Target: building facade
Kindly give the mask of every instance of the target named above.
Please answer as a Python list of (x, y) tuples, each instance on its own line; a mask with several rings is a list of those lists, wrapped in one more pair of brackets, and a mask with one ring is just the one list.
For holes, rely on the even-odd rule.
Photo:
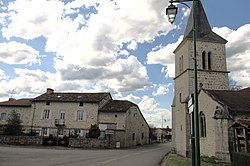
[[(250, 109), (249, 104), (250, 100), (246, 91), (229, 91), (228, 74), (226, 63), (226, 54), (225, 45), (227, 41), (212, 31), (200, 0), (195, 2), (193, 10), (197, 13), (195, 17), (196, 25), (197, 64), (197, 68), (199, 91), (198, 95), (199, 107), (198, 109), (199, 115), (200, 149), (201, 155), (209, 156), (213, 156), (221, 162), (230, 162), (230, 153), (236, 149), (235, 136), (232, 129), (239, 124), (237, 122), (239, 118), (244, 121), (248, 121), (250, 117), (249, 113)], [(188, 102), (194, 92), (194, 74), (193, 29), (192, 25), (193, 17), (191, 16), (188, 21), (183, 40), (175, 50), (175, 60), (174, 97), (172, 105), (172, 152), (185, 156), (191, 156), (192, 150), (191, 144), (193, 136), (192, 120), (193, 114), (193, 110), (188, 109)], [(249, 130), (246, 124), (244, 132)], [(232, 100), (232, 95), (238, 96)], [(245, 140), (245, 148), (248, 141), (249, 140)], [(238, 97), (238, 103), (236, 102)]]
[[(74, 137), (85, 138), (88, 134), (90, 127), (97, 124), (101, 130), (101, 139), (110, 139), (110, 146), (115, 146), (118, 141), (121, 147), (127, 147), (137, 145), (149, 144), (149, 127), (140, 110), (137, 105), (129, 101), (113, 100), (110, 93), (55, 93), (53, 89), (48, 88), (45, 93), (29, 101), (29, 106), (27, 103), (24, 111), (20, 104), (18, 105), (13, 105), (14, 101), (16, 103), (20, 100), (9, 101), (0, 103), (0, 113), (1, 119), (6, 119), (9, 112), (8, 110), (17, 110), (22, 113), (21, 120), (23, 120), (22, 126), (27, 126), (26, 132), (31, 132), (36, 133), (44, 137), (48, 137), (51, 135), (57, 137)], [(4, 120), (0, 120), (0, 122), (4, 122)], [(6, 102), (8, 106), (6, 109)]]

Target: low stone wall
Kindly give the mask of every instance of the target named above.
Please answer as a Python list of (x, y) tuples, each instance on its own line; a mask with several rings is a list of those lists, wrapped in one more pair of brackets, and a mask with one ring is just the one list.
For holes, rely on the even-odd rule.
[(43, 140), (42, 137), (38, 136), (12, 136), (0, 135), (0, 144), (15, 145), (42, 145)]
[(109, 145), (108, 140), (104, 139), (100, 139), (88, 138), (70, 138), (69, 141), (69, 145), (70, 147), (81, 148), (105, 148), (109, 147)]

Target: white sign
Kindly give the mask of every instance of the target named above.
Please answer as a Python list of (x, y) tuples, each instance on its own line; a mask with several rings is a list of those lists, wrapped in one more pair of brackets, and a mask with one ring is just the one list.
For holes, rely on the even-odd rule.
[(188, 108), (190, 115), (192, 113), (194, 109), (194, 105), (192, 105)]

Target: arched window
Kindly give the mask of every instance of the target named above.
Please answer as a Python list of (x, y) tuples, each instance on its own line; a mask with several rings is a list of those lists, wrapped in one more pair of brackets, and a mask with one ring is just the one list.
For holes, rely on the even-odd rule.
[(200, 131), (201, 137), (206, 137), (206, 118), (204, 112), (200, 112)]
[(206, 52), (204, 50), (202, 53), (202, 69), (206, 69)]
[(209, 50), (208, 55), (208, 70), (211, 70), (211, 52)]

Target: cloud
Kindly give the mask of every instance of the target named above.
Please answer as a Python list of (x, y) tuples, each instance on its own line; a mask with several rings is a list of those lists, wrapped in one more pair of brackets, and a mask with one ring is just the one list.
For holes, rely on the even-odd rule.
[(127, 48), (131, 50), (135, 50), (137, 47), (137, 43), (135, 41), (131, 41), (127, 47)]
[(178, 41), (174, 43), (171, 43), (163, 47), (164, 46), (158, 46), (152, 49), (152, 51), (147, 54), (147, 63), (150, 64), (160, 64), (164, 65), (167, 70), (163, 70), (166, 72), (166, 76), (173, 77), (174, 77), (174, 72), (175, 68), (174, 67), (175, 59), (174, 54), (173, 52), (182, 40), (183, 38), (183, 36), (180, 36), (178, 39)]
[(147, 96), (143, 96), (141, 101), (140, 101), (138, 105), (140, 109), (144, 112), (155, 112), (155, 110), (158, 106), (160, 104), (156, 103), (156, 102), (154, 98), (151, 98)]
[[(38, 40), (42, 36), (45, 40), (45, 53), (53, 53), (54, 57), (54, 67), (64, 82), (75, 82), (71, 86), (79, 88), (79, 83), (82, 83), (82, 87), (88, 85), (92, 85), (96, 87), (106, 87), (107, 90), (113, 88), (117, 93), (128, 91), (141, 90), (151, 85), (148, 81), (148, 77), (146, 67), (141, 64), (136, 58), (125, 51), (123, 46), (127, 46), (128, 49), (133, 50), (137, 49), (137, 43), (141, 43), (151, 41), (156, 37), (167, 33), (172, 27), (166, 20), (165, 13), (160, 11), (164, 11), (168, 3), (167, 1), (159, 1), (155, 0), (149, 1), (140, 0), (129, 2), (121, 0), (113, 1), (101, 1), (95, 0), (91, 1), (77, 0), (65, 3), (66, 2), (58, 0), (48, 1), (24, 0), (17, 0), (9, 3), (1, 15), (3, 27), (2, 32), (3, 37), (9, 40), (15, 38), (23, 39), (28, 42)], [(34, 58), (30, 58), (34, 53), (39, 54), (32, 50), (28, 61), (21, 61), (24, 63), (35, 63)], [(118, 58), (120, 54), (124, 54), (126, 59)], [(61, 86), (60, 88), (65, 89)]]
[(230, 70), (230, 75), (233, 79), (237, 81), (237, 85), (245, 87), (248, 87), (250, 84), (250, 54), (250, 38), (249, 40), (250, 32), (250, 24), (246, 24), (242, 26), (235, 30), (230, 29), (226, 27), (217, 28), (213, 28), (214, 31), (229, 41), (226, 45), (227, 59), (227, 65), (229, 72)]
[(172, 84), (170, 83), (167, 85), (160, 85), (157, 90), (152, 93), (153, 96), (159, 96), (167, 94), (169, 91), (169, 86)]
[(7, 79), (7, 76), (6, 76), (4, 71), (0, 69), (0, 80), (4, 80)]
[(152, 115), (151, 113), (143, 112), (143, 114), (149, 125), (153, 124), (154, 128), (155, 127), (162, 128), (160, 127), (166, 128), (167, 126), (172, 127), (172, 112), (166, 109), (162, 108), (157, 108), (157, 109)]
[(102, 80), (102, 84), (106, 84), (109, 88), (110, 89), (114, 89), (121, 92), (128, 91), (133, 91), (146, 88), (152, 84), (148, 82), (148, 77), (146, 67), (141, 64), (137, 59), (135, 56), (130, 56), (126, 59), (118, 59), (111, 64), (112, 65), (101, 67), (103, 66), (97, 67), (82, 67), (73, 65), (69, 65), (65, 68), (59, 69), (60, 72), (63, 80), (73, 81), (76, 80), (87, 80), (91, 82), (92, 84), (96, 84), (101, 80)]
[(19, 43), (14, 41), (10, 42), (8, 42), (0, 43), (0, 61), (1, 61), (8, 64), (25, 64), (32, 65), (30, 64), (40, 63), (39, 56), (39, 52), (34, 49), (30, 46), (27, 45), (23, 43)]

